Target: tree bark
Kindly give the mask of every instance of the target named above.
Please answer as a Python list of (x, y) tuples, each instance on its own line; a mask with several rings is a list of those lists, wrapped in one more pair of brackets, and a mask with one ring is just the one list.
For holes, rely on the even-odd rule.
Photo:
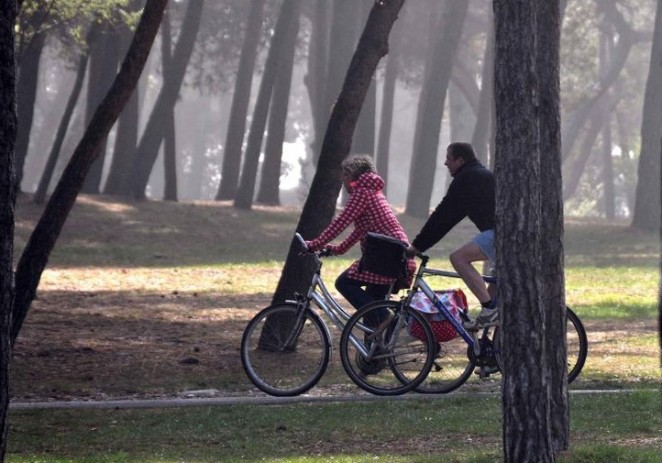
[(10, 393), (10, 365), (12, 356), (11, 335), (11, 317), (14, 295), (13, 261), (16, 182), (14, 167), (14, 152), (17, 135), (16, 88), (16, 66), (14, 46), (14, 28), (17, 12), (17, 6), (15, 0), (5, 1), (0, 9), (0, 199), (0, 371), (0, 461), (4, 461), (7, 449), (8, 412)]
[(16, 274), (16, 293), (12, 316), (11, 342), (13, 346), (32, 302), (35, 297), (38, 284), (51, 252), (66, 220), (82, 187), (85, 177), (98, 154), (101, 146), (130, 96), (136, 85), (148, 56), (160, 23), (167, 0), (147, 0), (131, 46), (123, 62), (119, 73), (105, 98), (100, 104), (48, 202), (38, 223), (29, 239), (17, 265)]
[(451, 76), (451, 71), (459, 43), (468, 6), (468, 0), (458, 0), (446, 3), (438, 29), (440, 31), (429, 68), (426, 66), (424, 83), (421, 93), (413, 147), (405, 212), (412, 217), (424, 218), (428, 216), (437, 162), (438, 147), (446, 94)]
[(562, 181), (560, 101), (560, 48), (561, 22), (559, 0), (539, 0), (537, 18), (537, 63), (539, 110), (540, 163), (541, 231), (541, 280), (544, 323), (544, 340), (545, 368), (547, 377), (552, 446), (555, 453), (568, 449), (569, 444), (569, 401), (567, 377), (566, 320), (563, 237), (564, 233), (563, 215)]
[[(317, 236), (333, 217), (336, 201), (341, 185), (341, 162), (349, 154), (353, 132), (372, 77), (379, 61), (386, 54), (388, 47), (388, 35), (405, 0), (375, 1), (347, 72), (344, 84), (332, 112), (322, 148), (318, 166), (296, 230), (306, 238)], [(302, 262), (298, 257), (298, 243), (293, 238), (279, 283), (273, 298), (273, 302), (280, 302), (291, 297), (295, 291), (304, 292), (310, 283), (314, 270), (311, 263)]]
[(204, 2), (204, 0), (189, 0), (180, 35), (173, 55), (172, 66), (173, 72), (168, 78), (164, 78), (163, 85), (160, 91), (136, 152), (131, 184), (134, 198), (141, 200), (146, 198), (146, 188), (166, 130), (166, 115), (176, 104), (198, 33)]
[(539, 135), (538, 102), (538, 71), (536, 43), (536, 2), (494, 0), (495, 28), (496, 164), (496, 237), (497, 275), (508, 275), (499, 282), (502, 342), (500, 348), (503, 353), (503, 445), (505, 462), (552, 462), (554, 458), (550, 425), (550, 396), (545, 357), (546, 344), (544, 324), (546, 320), (542, 295), (543, 285), (541, 238), (541, 142)]
[(283, 144), (285, 137), (288, 108), (297, 38), (299, 27), (299, 5), (297, 5), (297, 11), (292, 14), (293, 18), (283, 45), (270, 111), (265, 150), (260, 187), (257, 198), (258, 203), (270, 205), (280, 205), (279, 193), (281, 168), (283, 149)]
[(657, 6), (649, 71), (645, 90), (641, 132), (641, 149), (639, 158), (635, 205), (632, 222), (632, 227), (642, 230), (654, 231), (659, 227), (661, 188), (660, 176), (662, 171), (661, 166), (660, 142), (662, 135), (662, 2), (657, 1)]
[(284, 55), (284, 50), (289, 44), (290, 31), (293, 27), (295, 19), (298, 19), (300, 0), (289, 0), (283, 2), (269, 50), (254, 110), (239, 186), (234, 203), (234, 208), (245, 209), (250, 209), (252, 205), (258, 165), (269, 108), (273, 93), (274, 84), (280, 71), (281, 59)]
[(256, 59), (261, 29), (265, 0), (252, 0), (249, 13), (237, 74), (231, 108), (223, 156), (220, 186), (216, 196), (217, 200), (234, 199), (239, 181), (239, 177), (243, 142), (245, 133), (247, 110), (250, 97), (254, 67)]
[(89, 52), (85, 51), (80, 57), (75, 82), (68, 100), (49, 155), (37, 189), (34, 196), (33, 201), (37, 204), (42, 204), (45, 200), (53, 174), (61, 149), (68, 128), (77, 102), (81, 92), (88, 62)]

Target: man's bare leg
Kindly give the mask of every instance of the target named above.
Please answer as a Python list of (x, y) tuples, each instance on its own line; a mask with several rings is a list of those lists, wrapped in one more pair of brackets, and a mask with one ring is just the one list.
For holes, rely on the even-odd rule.
[(450, 260), (453, 267), (462, 278), (471, 292), (475, 295), (481, 304), (489, 302), (491, 298), (486, 285), (482, 277), (473, 265), (473, 262), (480, 261), (487, 261), (488, 257), (483, 252), (474, 242), (469, 242), (464, 245), (455, 251), (450, 256)]

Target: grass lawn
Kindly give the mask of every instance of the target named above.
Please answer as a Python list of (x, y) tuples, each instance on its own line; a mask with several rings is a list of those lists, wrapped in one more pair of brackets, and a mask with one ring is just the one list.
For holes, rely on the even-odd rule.
[[(16, 346), (12, 374), (12, 399), (18, 401), (82, 400), (195, 396), (197, 391), (218, 396), (259, 394), (246, 378), (239, 361), (238, 346), (244, 326), (258, 309), (269, 304), (297, 219), (297, 211), (274, 208), (257, 208), (252, 212), (236, 211), (226, 203), (120, 202), (105, 198), (81, 197), (58, 242)], [(312, 462), (331, 461), (443, 461), (484, 462), (500, 460), (499, 377), (481, 381), (474, 377), (459, 391), (495, 393), (487, 397), (445, 397), (441, 400), (389, 401), (303, 405), (136, 410), (12, 411), (8, 462), (186, 462), (229, 461)], [(565, 232), (567, 301), (585, 322), (589, 338), (589, 356), (583, 372), (570, 389), (641, 389), (638, 393), (572, 396), (572, 450), (560, 461), (661, 461), (660, 360), (656, 326), (659, 249), (659, 236), (632, 231), (626, 224), (568, 219)], [(343, 373), (336, 350), (329, 371), (310, 395), (363, 395)], [(431, 251), (434, 268), (448, 268), (447, 254), (475, 232), (469, 224), (462, 224)], [(41, 211), (23, 195), (17, 207), (17, 258)], [(357, 254), (326, 260), (323, 273), (329, 285)], [(414, 236), (423, 221), (401, 217), (410, 236)], [(439, 281), (439, 287), (457, 287), (458, 280)], [(331, 331), (336, 344), (340, 333)]]

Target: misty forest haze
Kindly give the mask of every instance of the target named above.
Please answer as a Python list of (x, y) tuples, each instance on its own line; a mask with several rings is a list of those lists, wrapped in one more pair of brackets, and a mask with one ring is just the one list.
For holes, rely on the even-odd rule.
[[(302, 1), (293, 21), (300, 18), (289, 88), (279, 92), (286, 95), (286, 120), (276, 103), (280, 79), (273, 77), (269, 120), (255, 125), (258, 94), (268, 71), (269, 49), (280, 46), (278, 62), (286, 63), (287, 39), (272, 40), (283, 2), (275, 0), (220, 0), (204, 3), (199, 25), (186, 20), (189, 1), (172, 1), (162, 27), (136, 92), (135, 103), (128, 105), (103, 147), (103, 169), (88, 178), (83, 193), (108, 193), (140, 198), (140, 187), (117, 187), (137, 164), (120, 171), (115, 160), (155, 156), (160, 145), (160, 155), (147, 170), (149, 182), (143, 193), (153, 199), (235, 199), (232, 193), (220, 195), (222, 172), (239, 184), (244, 171), (224, 167), (229, 128), (243, 140), (240, 156), (253, 149), (261, 153), (253, 189), (259, 203), (267, 151), (282, 147), (279, 195), (266, 194), (267, 202), (299, 207), (307, 195), (328, 116), (371, 6), (372, 1)], [(392, 205), (411, 207), (408, 200), (413, 151), (430, 151), (417, 132), (420, 118), (431, 118), (421, 108), (428, 99), (442, 104), (436, 153), (427, 154), (437, 159), (432, 185), (420, 185), (415, 197), (431, 198), (411, 213), (433, 207), (443, 195), (448, 179), (439, 155), (451, 140), (473, 141), (482, 160), (492, 163), (493, 127), (490, 62), (492, 58), (491, 2), (469, 0), (464, 11), (453, 11), (448, 1), (412, 0), (406, 2), (390, 36), (389, 53), (380, 63), (355, 132), (352, 151), (376, 153), (378, 166), (388, 182), (387, 193)], [(588, 1), (568, 0), (564, 10), (561, 43), (561, 76), (564, 194), (567, 215), (631, 218), (634, 209), (638, 159), (641, 151), (642, 111), (652, 46), (656, 3), (649, 0)], [(52, 189), (85, 128), (91, 112), (108, 87), (126, 49), (140, 1), (114, 0), (102, 11), (69, 11), (64, 5), (77, 2), (53, 2), (54, 8), (41, 12), (36, 2), (25, 1), (20, 16), (24, 34), (17, 36), (19, 75), (19, 103), (32, 100), (33, 114), (19, 108), (18, 163), (23, 155), (21, 191), (35, 192), (43, 179), (45, 167), (83, 56), (89, 62), (48, 183)], [(261, 5), (250, 94), (241, 125), (229, 123), (241, 60), (245, 60), (249, 13), (256, 3)], [(161, 127), (150, 146), (145, 140), (149, 121), (172, 110), (167, 104), (152, 110), (166, 91), (173, 93), (174, 121), (164, 118), (151, 124)], [(193, 46), (190, 56), (176, 50), (187, 37)], [(174, 174), (164, 167), (164, 149), (176, 167)], [(164, 75), (172, 80), (179, 71), (183, 83), (164, 86)], [(24, 72), (37, 72), (30, 87)], [(27, 144), (19, 141), (30, 124)], [(164, 187), (171, 181), (175, 186), (167, 196)], [(250, 132), (261, 131), (252, 144)]]

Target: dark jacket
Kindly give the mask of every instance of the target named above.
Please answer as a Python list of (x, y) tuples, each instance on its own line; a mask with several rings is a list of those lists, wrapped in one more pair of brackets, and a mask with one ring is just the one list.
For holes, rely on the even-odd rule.
[(490, 229), (494, 229), (495, 215), (495, 182), (493, 173), (476, 160), (465, 162), (457, 171), (450, 184), (446, 195), (428, 219), (420, 232), (412, 243), (419, 251), (424, 252), (444, 237), (455, 225), (468, 216), (481, 232)]

